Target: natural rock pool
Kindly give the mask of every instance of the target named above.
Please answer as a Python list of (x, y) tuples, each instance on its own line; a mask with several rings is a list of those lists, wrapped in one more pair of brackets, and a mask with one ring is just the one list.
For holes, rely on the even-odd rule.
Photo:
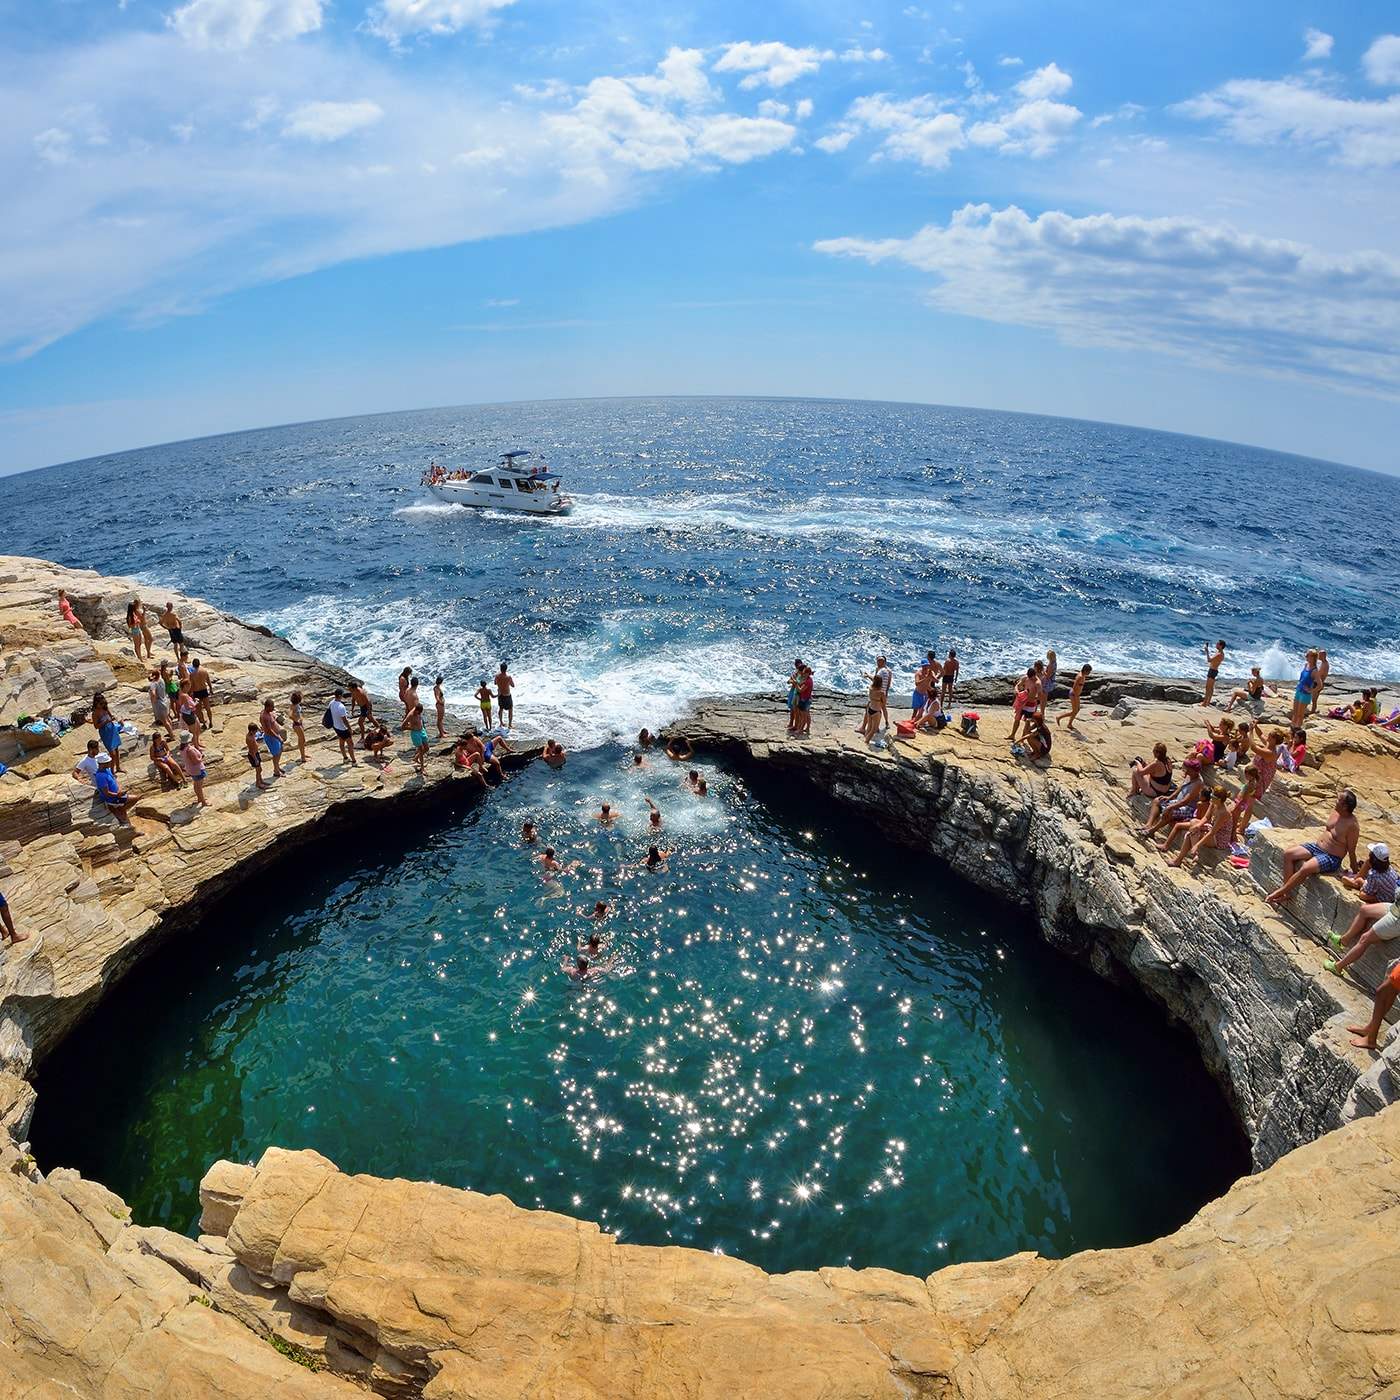
[[(199, 1178), (214, 1158), (255, 1159), (267, 1145), (318, 1148), (347, 1171), (425, 1177), (596, 1220), (631, 1243), (684, 1243), (740, 1255), (773, 1271), (850, 1262), (923, 1274), (944, 1263), (1034, 1249), (1053, 1255), (1144, 1240), (1173, 1229), (1249, 1165), (1241, 1135), (1188, 1040), (1163, 1028), (1157, 1012), (1045, 947), (1025, 914), (996, 903), (915, 855), (863, 834), (852, 818), (785, 791), (752, 792), (739, 777), (706, 765), (712, 796), (695, 798), (663, 755), (638, 772), (618, 747), (574, 755), (562, 772), (535, 765), (456, 820), (366, 831), (293, 857), (224, 901), (201, 926), (140, 969), (42, 1066), (33, 1140), (41, 1166), (75, 1165), (125, 1196), (139, 1222), (194, 1228)], [(614, 903), (602, 933), (613, 970), (581, 986), (560, 970), (592, 926), (587, 916), (597, 898)], [(548, 884), (518, 830), (526, 816), (578, 871)], [(647, 795), (662, 809), (669, 869), (645, 872)], [(610, 831), (591, 816), (606, 798), (625, 814)]]

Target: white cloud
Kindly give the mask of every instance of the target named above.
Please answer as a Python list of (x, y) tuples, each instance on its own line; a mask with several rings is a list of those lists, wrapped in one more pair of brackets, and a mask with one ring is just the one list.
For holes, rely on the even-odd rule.
[(489, 308), (507, 308), (516, 306), (520, 304), (520, 298), (488, 298), (483, 302), (483, 306)]
[(840, 59), (844, 62), (856, 63), (883, 62), (889, 59), (888, 53), (878, 47), (867, 50), (861, 47), (853, 47), (841, 52)]
[(1038, 98), (1023, 104), (1001, 117), (973, 125), (966, 134), (973, 145), (996, 149), (1005, 154), (1023, 154), (1038, 158), (1048, 155), (1070, 134), (1083, 115), (1075, 106)]
[(294, 38), (319, 29), (323, 22), (324, 0), (190, 0), (168, 15), (168, 23), (186, 41), (200, 48), (243, 49), (257, 42), (275, 42)]
[(301, 104), (289, 114), (282, 128), (283, 134), (291, 138), (320, 143), (334, 142), (380, 121), (385, 113), (377, 103), (367, 100), (350, 101), (314, 101)]
[(946, 169), (953, 152), (965, 144), (962, 117), (944, 109), (930, 95), (900, 101), (882, 93), (857, 99), (850, 108), (846, 120), (851, 130), (882, 133), (881, 151), (896, 159), (915, 161), (926, 168)]
[(942, 99), (929, 94), (903, 99), (880, 93), (856, 99), (836, 127), (813, 144), (830, 154), (844, 150), (855, 137), (873, 132), (881, 137), (875, 157), (915, 161), (927, 169), (946, 169), (954, 153), (970, 145), (1008, 155), (1044, 156), (1055, 150), (1083, 117), (1073, 105), (1051, 100), (1049, 94), (1062, 94), (1073, 84), (1070, 76), (1052, 62), (1017, 82), (1010, 98), (987, 91), (971, 62), (963, 60), (964, 90), (958, 97)]
[(1073, 85), (1072, 77), (1052, 62), (1028, 75), (1015, 85), (1017, 93), (1028, 101), (1058, 97), (1068, 92)]
[(764, 99), (758, 103), (757, 111), (760, 116), (777, 119), (789, 117), (791, 109), (786, 103), (773, 99)]
[(102, 317), (153, 319), (197, 310), (233, 289), (308, 273), (343, 261), (579, 223), (626, 207), (644, 196), (646, 173), (689, 168), (709, 173), (790, 147), (798, 128), (776, 118), (740, 116), (727, 108), (698, 51), (674, 50), (649, 74), (599, 78), (579, 88), (554, 89), (553, 101), (523, 103), (513, 98), (507, 72), (464, 85), (460, 73), (409, 67), (375, 45), (267, 44), (250, 63), (186, 41), (171, 27), (57, 47), (13, 70), (0, 91), (0, 187), (6, 191), (6, 218), (0, 221), (0, 356), (24, 356)]
[(514, 0), (378, 0), (367, 13), (366, 24), (370, 31), (394, 44), (414, 35), (449, 35), (470, 27), (487, 27), (497, 16), (497, 12), (511, 4)]
[(698, 50), (672, 49), (652, 75), (598, 78), (587, 84), (570, 110), (546, 118), (550, 131), (559, 137), (575, 170), (595, 179), (601, 166), (612, 163), (644, 171), (664, 171), (707, 159), (739, 164), (773, 153), (793, 143), (797, 128), (771, 115), (752, 118), (707, 110), (719, 97), (703, 73), (703, 54)]
[(1279, 80), (1237, 79), (1179, 105), (1176, 110), (1194, 119), (1216, 121), (1234, 140), (1251, 145), (1283, 143), (1312, 147), (1334, 156), (1341, 164), (1357, 167), (1386, 166), (1400, 164), (1400, 94), (1383, 100), (1356, 100), (1338, 96), (1312, 82), (1291, 78)]
[(775, 41), (757, 43), (743, 41), (729, 44), (713, 66), (715, 72), (741, 72), (747, 74), (740, 82), (740, 88), (751, 89), (765, 85), (775, 89), (786, 86), (799, 79), (817, 73), (823, 62), (833, 59), (835, 55), (832, 51), (806, 47), (799, 48)]
[(808, 98), (804, 98), (797, 102), (794, 110), (797, 120), (806, 120), (813, 114), (814, 106), (812, 99)]
[(1388, 34), (1377, 37), (1363, 55), (1363, 68), (1369, 80), (1378, 86), (1400, 86), (1400, 35)]
[(1308, 28), (1305, 32), (1305, 47), (1303, 55), (1303, 62), (1315, 62), (1325, 60), (1332, 55), (1334, 41), (1333, 36), (1315, 28)]
[(998, 59), (998, 65), (1004, 67), (1018, 67), (1023, 65), (1023, 60), (1017, 56), (1003, 56)]
[(935, 277), (928, 298), (938, 309), (1008, 324), (1039, 327), (1072, 344), (1123, 350), (1151, 349), (1206, 363), (1314, 382), (1390, 398), (1400, 398), (1400, 360), (1392, 350), (1400, 335), (1400, 262), (1376, 251), (1334, 256), (1297, 242), (1257, 237), (1223, 225), (1179, 217), (1148, 219), (1105, 214), (1079, 218), (1051, 210), (1033, 218), (1015, 205), (997, 211), (985, 204), (964, 206), (944, 225), (928, 225), (907, 239), (829, 239), (814, 245), (818, 252), (910, 266)]

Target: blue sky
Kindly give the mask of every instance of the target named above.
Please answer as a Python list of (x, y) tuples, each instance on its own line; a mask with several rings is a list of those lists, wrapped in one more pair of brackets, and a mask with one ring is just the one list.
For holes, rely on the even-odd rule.
[(0, 472), (210, 432), (358, 412), (517, 398), (673, 392), (844, 395), (1032, 410), (1173, 428), (1400, 471), (1400, 12), (1393, 3), (1099, 3), (1065, 0), (739, 6), (485, 0), (0, 0), (0, 179), (8, 193), (0, 226)]

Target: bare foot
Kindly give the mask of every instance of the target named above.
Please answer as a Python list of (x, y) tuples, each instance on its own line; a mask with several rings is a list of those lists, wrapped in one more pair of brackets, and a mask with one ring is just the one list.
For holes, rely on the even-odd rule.
[(17, 932), (12, 936), (7, 938), (7, 942), (14, 944), (29, 940), (30, 934)]
[[(1353, 1035), (1351, 1042), (1352, 1046), (1374, 1051), (1378, 1048), (1375, 1040), (1366, 1036), (1363, 1028), (1360, 1034)], [(1348, 1027), (1349, 1031), (1356, 1028)]]

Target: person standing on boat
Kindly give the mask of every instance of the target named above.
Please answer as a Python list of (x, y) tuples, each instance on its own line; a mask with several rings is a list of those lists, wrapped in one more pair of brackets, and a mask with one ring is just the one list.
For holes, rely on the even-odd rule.
[(495, 679), (497, 703), (500, 723), (507, 729), (513, 728), (513, 697), (512, 693), (515, 681), (508, 671), (508, 663), (503, 659)]

